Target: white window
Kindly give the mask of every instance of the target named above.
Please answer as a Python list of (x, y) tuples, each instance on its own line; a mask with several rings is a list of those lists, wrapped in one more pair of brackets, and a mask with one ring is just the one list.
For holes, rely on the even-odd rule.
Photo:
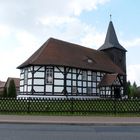
[(72, 93), (75, 94), (77, 93), (77, 87), (72, 87)]
[(97, 78), (96, 72), (93, 72), (93, 81), (96, 81), (96, 76)]
[(47, 68), (46, 71), (46, 84), (52, 84), (53, 82), (53, 69), (51, 68)]
[(87, 80), (87, 73), (88, 72), (84, 71), (82, 73), (82, 78), (83, 80)]
[(27, 85), (28, 81), (28, 69), (25, 69), (24, 74), (24, 84)]
[(93, 60), (92, 59), (88, 59), (88, 63), (93, 63)]
[(87, 92), (89, 96), (92, 92), (92, 88), (91, 87), (87, 87)]

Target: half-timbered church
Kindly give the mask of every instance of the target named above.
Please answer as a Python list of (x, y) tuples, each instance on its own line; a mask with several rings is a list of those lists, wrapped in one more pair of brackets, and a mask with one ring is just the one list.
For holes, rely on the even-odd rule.
[(67, 97), (101, 97), (119, 98), (124, 95), (125, 91), (126, 77), (126, 49), (122, 46), (120, 44), (117, 38), (112, 21), (110, 21), (107, 32), (104, 44), (97, 50), (92, 49), (79, 45), (52, 38), (48, 39), (33, 55), (18, 67), (20, 70), (20, 93), (19, 97), (52, 97), (56, 96)]

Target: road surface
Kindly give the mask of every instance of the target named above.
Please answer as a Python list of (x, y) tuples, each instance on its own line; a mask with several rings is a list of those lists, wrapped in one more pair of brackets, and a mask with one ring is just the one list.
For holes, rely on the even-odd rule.
[(103, 125), (105, 126), (93, 125), (68, 125), (62, 124), (64, 125), (56, 124), (11, 124), (1, 123), (0, 126), (0, 140), (140, 140), (140, 126), (135, 126), (137, 125), (132, 126), (128, 125), (123, 126)]

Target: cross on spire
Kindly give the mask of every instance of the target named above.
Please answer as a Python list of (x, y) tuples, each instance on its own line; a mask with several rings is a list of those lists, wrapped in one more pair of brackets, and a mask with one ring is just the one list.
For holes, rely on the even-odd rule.
[(112, 15), (110, 13), (110, 21), (112, 21)]

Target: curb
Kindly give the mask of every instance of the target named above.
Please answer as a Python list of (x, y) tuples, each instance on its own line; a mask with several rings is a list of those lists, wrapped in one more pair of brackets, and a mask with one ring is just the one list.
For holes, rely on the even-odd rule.
[(92, 117), (80, 116), (27, 116), (9, 115), (0, 115), (0, 123), (13, 124), (43, 124), (66, 125), (88, 125), (105, 126), (110, 126), (114, 125), (123, 126), (140, 126), (140, 117), (98, 117), (90, 116)]

